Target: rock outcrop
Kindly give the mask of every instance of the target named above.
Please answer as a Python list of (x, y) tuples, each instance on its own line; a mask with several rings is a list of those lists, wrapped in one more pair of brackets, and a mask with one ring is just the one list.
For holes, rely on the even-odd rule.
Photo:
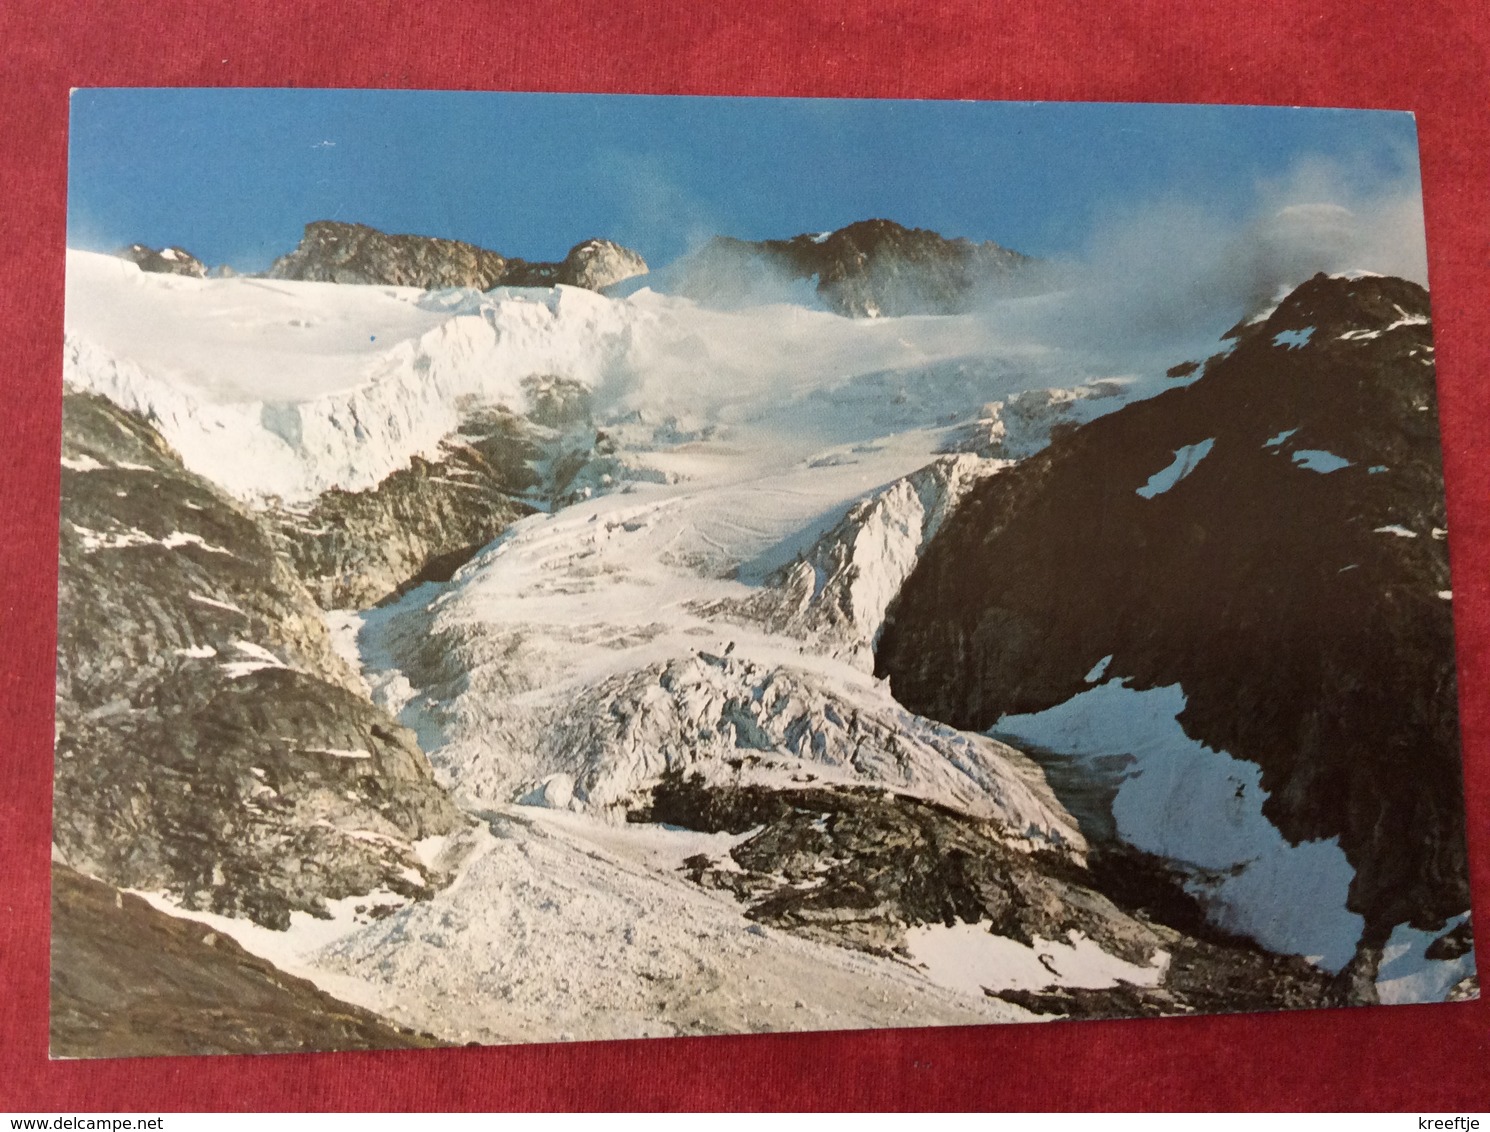
[(970, 730), (990, 729), (1005, 713), (1038, 712), (1065, 703), (1101, 676), (1140, 690), (1180, 685), (1186, 701), (1178, 720), (1190, 738), (1260, 766), (1265, 815), (1291, 844), (1335, 837), (1355, 871), (1347, 906), (1366, 920), (1362, 948), (1379, 951), (1396, 924), (1431, 930), (1469, 906), (1446, 529), (1427, 293), (1401, 279), (1317, 277), (1297, 288), (1274, 311), (1234, 330), (1234, 348), (1210, 360), (1197, 381), (1057, 436), (1047, 450), (975, 486), (928, 547), (891, 610), (875, 664), (910, 710)]
[(516, 498), (537, 482), (527, 462), (538, 452), (519, 419), (503, 412), (472, 413), (442, 446), (438, 459), (413, 458), (408, 466), (389, 475), (374, 488), (354, 493), (332, 488), (301, 508), (279, 507), (268, 518), (297, 573), (325, 610), (365, 608), (424, 581), (443, 581), (511, 523), (533, 509)]
[(205, 278), (208, 274), (208, 268), (202, 261), (180, 247), (170, 246), (157, 250), (137, 242), (119, 250), (115, 255), (138, 265), (142, 271), (166, 274), (176, 274), (196, 278)]
[(445, 1044), (342, 1001), (244, 951), (235, 941), (196, 922), (162, 914), (137, 896), (121, 892), (64, 866), (52, 866), (50, 1053), (61, 1058), (189, 1055), (435, 1047)]
[(1032, 950), (1091, 945), (1130, 966), (1135, 977), (1106, 990), (1064, 986), (1049, 958), (1042, 959), (1054, 985), (1044, 992), (985, 988), (985, 992), (1043, 1014), (1109, 1017), (1322, 1006), (1330, 980), (1302, 959), (1268, 954), (1246, 942), (1208, 929), (1198, 908), (1160, 864), (1132, 854), (1120, 862), (1111, 854), (1088, 865), (1063, 853), (1012, 847), (1002, 826), (931, 802), (870, 788), (809, 786), (786, 789), (706, 781), (702, 776), (670, 773), (656, 786), (650, 805), (632, 816), (690, 829), (742, 835), (726, 856), (696, 855), (683, 862), (687, 877), (700, 885), (729, 892), (747, 906), (747, 916), (768, 926), (823, 941), (916, 963), (911, 935), (920, 928), (966, 926)]
[(388, 234), (367, 226), (334, 221), (316, 221), (308, 224), (298, 248), (275, 261), (266, 274), (279, 279), (343, 283), (411, 286), (429, 289), (466, 286), (484, 291), (499, 286), (529, 287), (567, 285), (599, 290), (649, 270), (641, 255), (609, 240), (587, 239), (575, 245), (559, 263), (529, 262), (459, 241), (426, 236)]
[(359, 693), (359, 682), (334, 651), (320, 613), (257, 519), (202, 478), (187, 472), (148, 424), (100, 397), (69, 392), (64, 399), (54, 840), (66, 864), (118, 886), (165, 892), (186, 906), (286, 927), (294, 910), (324, 917), (328, 900), (380, 891), (393, 903), (425, 896), (448, 878), (422, 859), (412, 843), (461, 828), (467, 821), (437, 785), (414, 737)]
[[(588, 239), (572, 247), (559, 265), (527, 264), (527, 273), (514, 269), (507, 285), (520, 286), (536, 286), (560, 283), (600, 291), (624, 280), (648, 273), (648, 266), (639, 253), (606, 239)], [(552, 280), (544, 279), (552, 270)]]
[(946, 456), (851, 506), (845, 517), (794, 561), (773, 572), (758, 591), (743, 599), (726, 599), (692, 606), (701, 616), (757, 625), (769, 632), (803, 640), (823, 654), (846, 660), (865, 671), (872, 671), (874, 652), (886, 611), (930, 539), (969, 488), (1001, 465), (969, 455)]
[(814, 280), (818, 296), (831, 309), (850, 318), (932, 313), (945, 314), (966, 310), (981, 297), (1029, 291), (1040, 286), (1038, 261), (989, 241), (978, 244), (966, 239), (948, 239), (931, 230), (907, 228), (887, 219), (871, 219), (852, 224), (833, 232), (754, 242), (717, 236), (679, 267), (679, 289), (703, 301), (732, 301), (736, 296), (769, 287), (770, 281)]

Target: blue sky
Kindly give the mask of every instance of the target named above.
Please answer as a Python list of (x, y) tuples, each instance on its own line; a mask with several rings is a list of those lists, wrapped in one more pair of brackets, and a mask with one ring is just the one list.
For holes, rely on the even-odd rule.
[(1131, 208), (1179, 199), (1238, 222), (1255, 211), (1262, 195), (1302, 165), (1328, 169), (1344, 195), (1370, 194), (1374, 184), (1417, 179), (1415, 126), (1408, 114), (1368, 111), (1147, 105), (771, 99), (367, 91), (102, 89), (77, 91), (72, 98), (68, 244), (103, 251), (132, 242), (182, 245), (206, 261), (256, 271), (297, 244), (303, 224), (316, 219), (359, 221), (386, 230), (457, 238), (527, 259), (558, 259), (579, 239), (602, 235), (634, 247), (658, 267), (715, 232), (760, 239), (828, 229), (875, 216), (1044, 255), (1079, 255), (1102, 225)]

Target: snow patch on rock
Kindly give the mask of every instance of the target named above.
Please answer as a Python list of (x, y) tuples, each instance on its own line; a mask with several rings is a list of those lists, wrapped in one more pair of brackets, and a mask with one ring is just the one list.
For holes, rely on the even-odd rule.
[(1138, 690), (1112, 678), (1044, 712), (1003, 716), (990, 732), (1013, 742), (1032, 744), (1059, 756), (1084, 761), (1119, 753), (1132, 760), (1118, 782), (1112, 812), (1119, 840), (1186, 867), (1186, 887), (1202, 900), (1213, 923), (1283, 953), (1304, 955), (1326, 970), (1339, 971), (1353, 956), (1365, 921), (1345, 906), (1354, 871), (1334, 839), (1290, 844), (1261, 812), (1266, 797), (1259, 768), (1191, 739), (1177, 720), (1187, 701), (1179, 685)]
[(1429, 959), (1426, 953), (1435, 940), (1467, 921), (1470, 915), (1466, 913), (1453, 919), (1437, 931), (1422, 931), (1405, 923), (1396, 925), (1383, 950), (1376, 981), (1377, 992), (1384, 1004), (1442, 1002), (1457, 983), (1475, 973), (1475, 961), (1472, 949), (1450, 959)]
[(1190, 474), (1209, 453), (1214, 446), (1215, 438), (1209, 438), (1194, 444), (1183, 446), (1175, 451), (1171, 463), (1152, 475), (1145, 484), (1136, 489), (1136, 494), (1149, 500), (1168, 491)]
[(991, 933), (985, 924), (958, 923), (951, 925), (920, 925), (906, 930), (906, 946), (913, 961), (923, 967), (931, 981), (972, 995), (1007, 990), (1038, 991), (1056, 987), (1104, 989), (1124, 983), (1134, 986), (1157, 987), (1168, 965), (1169, 955), (1159, 950), (1150, 966), (1128, 962), (1103, 950), (1098, 944), (1073, 930), (1065, 941), (1036, 939), (1028, 944)]

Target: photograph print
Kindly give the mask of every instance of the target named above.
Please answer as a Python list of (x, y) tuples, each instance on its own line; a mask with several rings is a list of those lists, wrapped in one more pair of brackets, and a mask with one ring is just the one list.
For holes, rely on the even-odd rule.
[(1409, 113), (1249, 107), (282, 90), (86, 89), (72, 94), (63, 365), (50, 1020), (54, 1058), (385, 1048), (1123, 1018), (1476, 999), (1446, 522), (1416, 128)]

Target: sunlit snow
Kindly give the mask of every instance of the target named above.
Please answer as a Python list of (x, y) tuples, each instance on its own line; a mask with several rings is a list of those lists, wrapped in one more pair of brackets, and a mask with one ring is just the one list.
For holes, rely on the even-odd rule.
[[(779, 934), (747, 920), (732, 895), (702, 891), (677, 872), (683, 859), (702, 853), (727, 872), (736, 837), (626, 824), (620, 816), (681, 758), (747, 749), (759, 761), (739, 782), (872, 785), (999, 821), (1011, 837), (1076, 856), (1085, 846), (1036, 766), (1014, 750), (906, 713), (866, 663), (889, 604), (959, 490), (1042, 448), (1055, 422), (1083, 422), (1171, 386), (1162, 375), (1175, 356), (1202, 356), (1215, 342), (1081, 345), (1048, 331), (1071, 320), (1063, 294), (996, 303), (974, 314), (855, 320), (786, 303), (717, 311), (642, 287), (619, 299), (572, 288), (441, 290), (153, 275), (112, 257), (69, 252), (64, 373), (68, 387), (102, 394), (149, 419), (189, 466), (244, 501), (303, 508), (327, 488), (368, 489), (418, 455), (432, 455), (473, 406), (528, 411), (528, 378), (564, 378), (590, 391), (595, 420), (623, 459), (589, 481), (589, 497), (520, 519), (444, 583), (424, 585), (379, 608), (330, 615), (331, 641), (377, 701), (415, 731), (443, 783), (484, 822), (476, 832), (416, 844), (422, 863), (467, 855), (455, 884), (373, 923), (354, 910), (384, 893), (334, 903), (329, 923), (295, 914), (288, 934), (206, 916), (252, 949), (340, 996), (454, 1040), (513, 1040), (1025, 1018), (982, 987), (1155, 985), (1164, 967), (1127, 964), (1081, 936), (1024, 945), (971, 925), (914, 927), (906, 938), (921, 969)], [(1361, 925), (1343, 906), (1351, 871), (1333, 841), (1289, 846), (1262, 816), (1257, 769), (1187, 739), (1174, 717), (1185, 701), (1178, 687), (1139, 693), (1107, 679), (1108, 656), (1087, 674), (1093, 688), (1051, 712), (1001, 721), (1000, 728), (1078, 758), (1119, 750), (1136, 759), (1112, 812), (1125, 840), (1183, 862), (1216, 923), (1336, 969), (1348, 959)], [(174, 650), (236, 678), (285, 663), (263, 646), (236, 640), (225, 658), (206, 645)], [(227, 553), (190, 534), (78, 531), (86, 549), (145, 544)], [(1215, 440), (1186, 445), (1137, 492), (1152, 499), (1194, 471)], [(785, 576), (802, 580), (801, 607), (754, 620), (739, 612)], [(836, 639), (817, 634), (806, 612), (841, 597)], [(891, 752), (863, 742), (865, 721), (900, 739)], [(1347, 465), (1327, 452), (1293, 454), (1315, 472)], [(832, 579), (820, 549), (832, 537), (848, 565)], [(193, 592), (191, 601), (247, 617), (233, 602)], [(367, 760), (363, 748), (322, 748), (328, 759)], [(939, 480), (920, 473), (937, 459), (953, 460)], [(804, 614), (788, 633), (769, 618)], [(74, 472), (104, 467), (75, 456)]]
[(525, 409), (524, 377), (554, 374), (592, 389), (602, 423), (640, 422), (687, 432), (692, 421), (725, 431), (699, 452), (656, 452), (649, 457), (662, 477), (694, 474), (699, 458), (739, 456), (743, 445), (768, 467), (823, 455), (825, 450), (923, 429), (921, 452), (935, 451), (950, 426), (975, 420), (982, 404), (1009, 394), (1105, 380), (1118, 395), (1080, 406), (1081, 420), (1160, 390), (1165, 355), (1146, 348), (1095, 350), (1055, 345), (1041, 327), (1060, 324), (1059, 297), (1009, 301), (976, 314), (856, 320), (785, 303), (723, 312), (644, 288), (620, 300), (573, 288), (420, 291), (412, 288), (153, 275), (112, 256), (69, 251), (63, 376), (70, 386), (102, 394), (152, 420), (189, 466), (243, 498), (307, 501), (328, 487), (369, 488), (417, 454), (431, 454), (459, 422), (463, 405), (474, 403)]
[(1281, 431), (1264, 442), (1264, 447), (1277, 447), (1300, 430), (1296, 427)]
[(1108, 988), (1122, 982), (1135, 986), (1157, 986), (1167, 968), (1169, 956), (1160, 950), (1149, 965), (1134, 964), (1107, 953), (1094, 942), (1073, 930), (1065, 940), (1035, 940), (1030, 945), (991, 933), (987, 924), (956, 923), (918, 926), (907, 931), (907, 951), (934, 982), (974, 995), (987, 990), (1042, 990), (1053, 987)]

